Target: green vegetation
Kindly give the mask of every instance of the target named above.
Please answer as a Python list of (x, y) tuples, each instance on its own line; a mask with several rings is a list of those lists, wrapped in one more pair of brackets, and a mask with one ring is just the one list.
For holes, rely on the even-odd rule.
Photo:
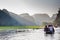
[(0, 26), (0, 28), (1, 30), (6, 29), (35, 29), (44, 28), (44, 26)]

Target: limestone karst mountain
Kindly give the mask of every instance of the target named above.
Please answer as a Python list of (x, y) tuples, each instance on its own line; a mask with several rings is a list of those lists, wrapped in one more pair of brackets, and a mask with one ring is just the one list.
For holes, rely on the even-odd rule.
[(55, 24), (56, 26), (56, 23), (59, 27), (60, 25), (60, 8), (59, 8), (57, 16), (54, 22)]
[(27, 20), (36, 24), (35, 21), (35, 20), (32, 15), (31, 17), (28, 13), (22, 13), (24, 14), (20, 14), (20, 16)]
[(50, 22), (50, 17), (46, 14), (37, 14), (33, 15), (33, 16), (37, 25), (42, 25), (43, 22)]
[(15, 19), (10, 16), (7, 10), (3, 9), (4, 10), (0, 10), (0, 26), (7, 26), (5, 25), (9, 26), (9, 25), (11, 26), (16, 25), (14, 26), (19, 25), (23, 25), (21, 24), (15, 20)]
[[(20, 25), (25, 26), (31, 26), (38, 25), (42, 25), (43, 22), (48, 22), (46, 23), (53, 22), (56, 18), (56, 20), (59, 20), (60, 16), (59, 12), (58, 14), (53, 14), (53, 16), (51, 17), (48, 16), (48, 14), (35, 14), (32, 16), (31, 16), (27, 13), (25, 13), (18, 15), (14, 13), (7, 11), (9, 10), (4, 9), (2, 10), (0, 10), (0, 26), (22, 26)], [(56, 17), (57, 15), (57, 19)], [(58, 22), (59, 21), (57, 21), (57, 22)]]
[(57, 14), (53, 14), (52, 18), (51, 16), (51, 21), (54, 22), (55, 18), (56, 20)]
[(18, 21), (20, 23), (24, 25), (30, 26), (35, 25), (36, 25), (36, 24), (24, 18), (19, 15), (14, 14), (14, 13), (11, 12), (9, 13), (11, 17)]
[(3, 25), (9, 26), (7, 25), (12, 26), (19, 26), (24, 25), (22, 26), (27, 25), (29, 26), (30, 25), (35, 25), (35, 23), (29, 21), (18, 15), (8, 11), (5, 9), (1, 10), (0, 11), (0, 25), (3, 26), (1, 25), (5, 26)]

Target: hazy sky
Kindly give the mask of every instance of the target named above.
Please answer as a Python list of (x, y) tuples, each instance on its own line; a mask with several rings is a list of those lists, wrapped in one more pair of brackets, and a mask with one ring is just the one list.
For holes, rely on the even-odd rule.
[(31, 15), (39, 13), (46, 13), (50, 15), (57, 13), (57, 11), (60, 6), (60, 0), (0, 0), (0, 9), (3, 9), (4, 8), (8, 10), (17, 14), (28, 13)]

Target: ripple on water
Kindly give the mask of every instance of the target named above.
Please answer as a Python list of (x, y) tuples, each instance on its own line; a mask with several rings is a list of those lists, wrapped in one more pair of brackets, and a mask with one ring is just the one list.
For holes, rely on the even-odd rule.
[(0, 32), (0, 40), (60, 40), (60, 33), (57, 32), (57, 29), (54, 35), (45, 35), (43, 29), (39, 29), (37, 30), (31, 30), (31, 32), (18, 32), (18, 33), (10, 31), (7, 32), (3, 31), (5, 32)]

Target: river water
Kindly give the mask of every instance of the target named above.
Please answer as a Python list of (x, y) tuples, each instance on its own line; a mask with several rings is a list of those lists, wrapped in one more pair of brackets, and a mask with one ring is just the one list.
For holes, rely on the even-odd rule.
[(18, 31), (18, 32), (15, 30), (10, 30), (0, 31), (0, 40), (60, 40), (60, 29), (58, 28), (55, 29), (55, 34), (54, 35), (46, 34), (48, 35), (44, 34), (44, 33), (43, 29), (28, 29), (23, 32)]

